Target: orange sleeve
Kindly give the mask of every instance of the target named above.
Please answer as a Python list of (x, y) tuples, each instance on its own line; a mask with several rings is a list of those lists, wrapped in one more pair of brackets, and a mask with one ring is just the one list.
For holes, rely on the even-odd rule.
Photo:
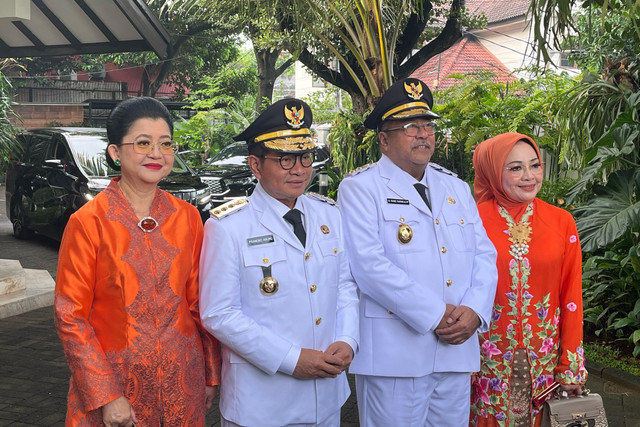
[(587, 373), (584, 366), (585, 361), (583, 349), (583, 320), (582, 275), (582, 254), (577, 229), (573, 218), (568, 218), (565, 230), (565, 248), (562, 268), (559, 299), (560, 307), (560, 319), (559, 323), (561, 352), (559, 361), (554, 371), (555, 376), (557, 381), (567, 384), (583, 384), (587, 378)]
[(94, 410), (124, 394), (114, 371), (103, 350), (89, 319), (93, 307), (97, 250), (91, 236), (99, 236), (98, 230), (89, 230), (92, 226), (91, 221), (81, 220), (77, 215), (73, 215), (65, 229), (59, 252), (54, 305), (54, 320), (71, 372), (71, 386), (75, 389), (83, 404), (86, 411)]
[(199, 310), (199, 263), (203, 237), (203, 224), (198, 212), (194, 208), (195, 216), (191, 215), (191, 228), (196, 234), (194, 241), (192, 258), (193, 264), (186, 288), (187, 298), (191, 314), (200, 334), (203, 347), (205, 363), (205, 375), (206, 385), (210, 386), (219, 385), (221, 380), (221, 359), (220, 344), (211, 334), (206, 331), (201, 322)]

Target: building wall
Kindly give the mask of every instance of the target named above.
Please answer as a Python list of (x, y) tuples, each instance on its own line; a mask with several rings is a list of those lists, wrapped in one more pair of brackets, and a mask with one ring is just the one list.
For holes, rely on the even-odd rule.
[[(524, 16), (501, 24), (490, 24), (487, 29), (471, 31), (483, 45), (488, 50), (493, 54), (511, 71), (519, 70), (514, 74), (519, 78), (531, 78), (532, 74), (522, 71), (520, 69), (536, 64), (536, 52), (532, 50), (531, 45), (533, 38), (532, 29)], [(562, 68), (555, 66), (547, 65), (558, 72), (565, 71), (574, 76), (580, 72), (578, 69), (570, 68)], [(550, 52), (554, 64), (560, 64), (560, 52)], [(538, 63), (540, 67), (544, 66), (542, 59)]]
[(310, 93), (318, 91), (323, 91), (326, 89), (326, 85), (322, 79), (315, 78), (309, 70), (300, 62), (296, 60), (295, 65), (295, 96), (298, 98), (303, 98), (309, 95)]
[(83, 122), (84, 118), (84, 112), (83, 105), (79, 104), (21, 104), (17, 103), (12, 106), (17, 116), (12, 122), (14, 125), (25, 128), (45, 127), (54, 122), (64, 125), (78, 124)]

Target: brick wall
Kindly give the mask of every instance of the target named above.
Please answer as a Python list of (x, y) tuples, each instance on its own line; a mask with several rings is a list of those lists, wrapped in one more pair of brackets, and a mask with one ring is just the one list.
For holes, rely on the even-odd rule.
[(84, 119), (84, 114), (83, 105), (71, 104), (60, 105), (52, 104), (14, 104), (13, 107), (15, 112), (19, 118), (12, 120), (14, 125), (26, 128), (47, 127), (51, 122), (55, 121), (63, 125), (78, 124), (82, 123)]

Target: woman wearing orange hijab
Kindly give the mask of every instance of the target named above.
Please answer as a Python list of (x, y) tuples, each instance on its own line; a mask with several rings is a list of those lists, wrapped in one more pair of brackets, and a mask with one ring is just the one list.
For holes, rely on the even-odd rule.
[(173, 139), (173, 125), (169, 111), (156, 99), (143, 97), (124, 100), (111, 113), (107, 122), (108, 145), (105, 159), (111, 168), (120, 172), (107, 187), (71, 216), (61, 241), (55, 293), (55, 322), (71, 371), (66, 422), (67, 426), (158, 426), (204, 426), (206, 409), (211, 406), (220, 378), (220, 350), (218, 342), (204, 330), (200, 322), (198, 288), (199, 261), (203, 235), (202, 221), (196, 208), (158, 188), (157, 183), (171, 172), (177, 147)]
[(575, 223), (570, 213), (546, 203), (536, 197), (543, 181), (543, 165), (538, 147), (529, 136), (516, 133), (505, 133), (482, 142), (475, 150), (473, 161), (476, 175), (474, 189), (480, 215), (488, 235), (498, 252), (497, 264), (499, 276), (490, 330), (480, 336), (482, 367), (472, 381), (471, 426), (536, 426), (540, 424), (539, 409), (532, 404), (532, 397), (555, 382), (561, 383), (560, 389), (576, 395), (586, 380), (582, 342), (581, 250)]

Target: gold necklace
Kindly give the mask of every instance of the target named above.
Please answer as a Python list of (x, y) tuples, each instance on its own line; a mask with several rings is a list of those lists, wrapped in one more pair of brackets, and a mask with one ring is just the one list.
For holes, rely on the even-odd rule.
[(507, 232), (509, 236), (508, 240), (511, 242), (510, 251), (510, 255), (517, 261), (521, 261), (529, 252), (529, 243), (531, 239), (532, 229), (528, 221), (533, 212), (533, 202), (530, 202), (527, 207), (520, 221), (516, 223), (505, 208), (501, 206), (498, 206), (499, 212), (502, 217), (505, 218), (508, 227)]

